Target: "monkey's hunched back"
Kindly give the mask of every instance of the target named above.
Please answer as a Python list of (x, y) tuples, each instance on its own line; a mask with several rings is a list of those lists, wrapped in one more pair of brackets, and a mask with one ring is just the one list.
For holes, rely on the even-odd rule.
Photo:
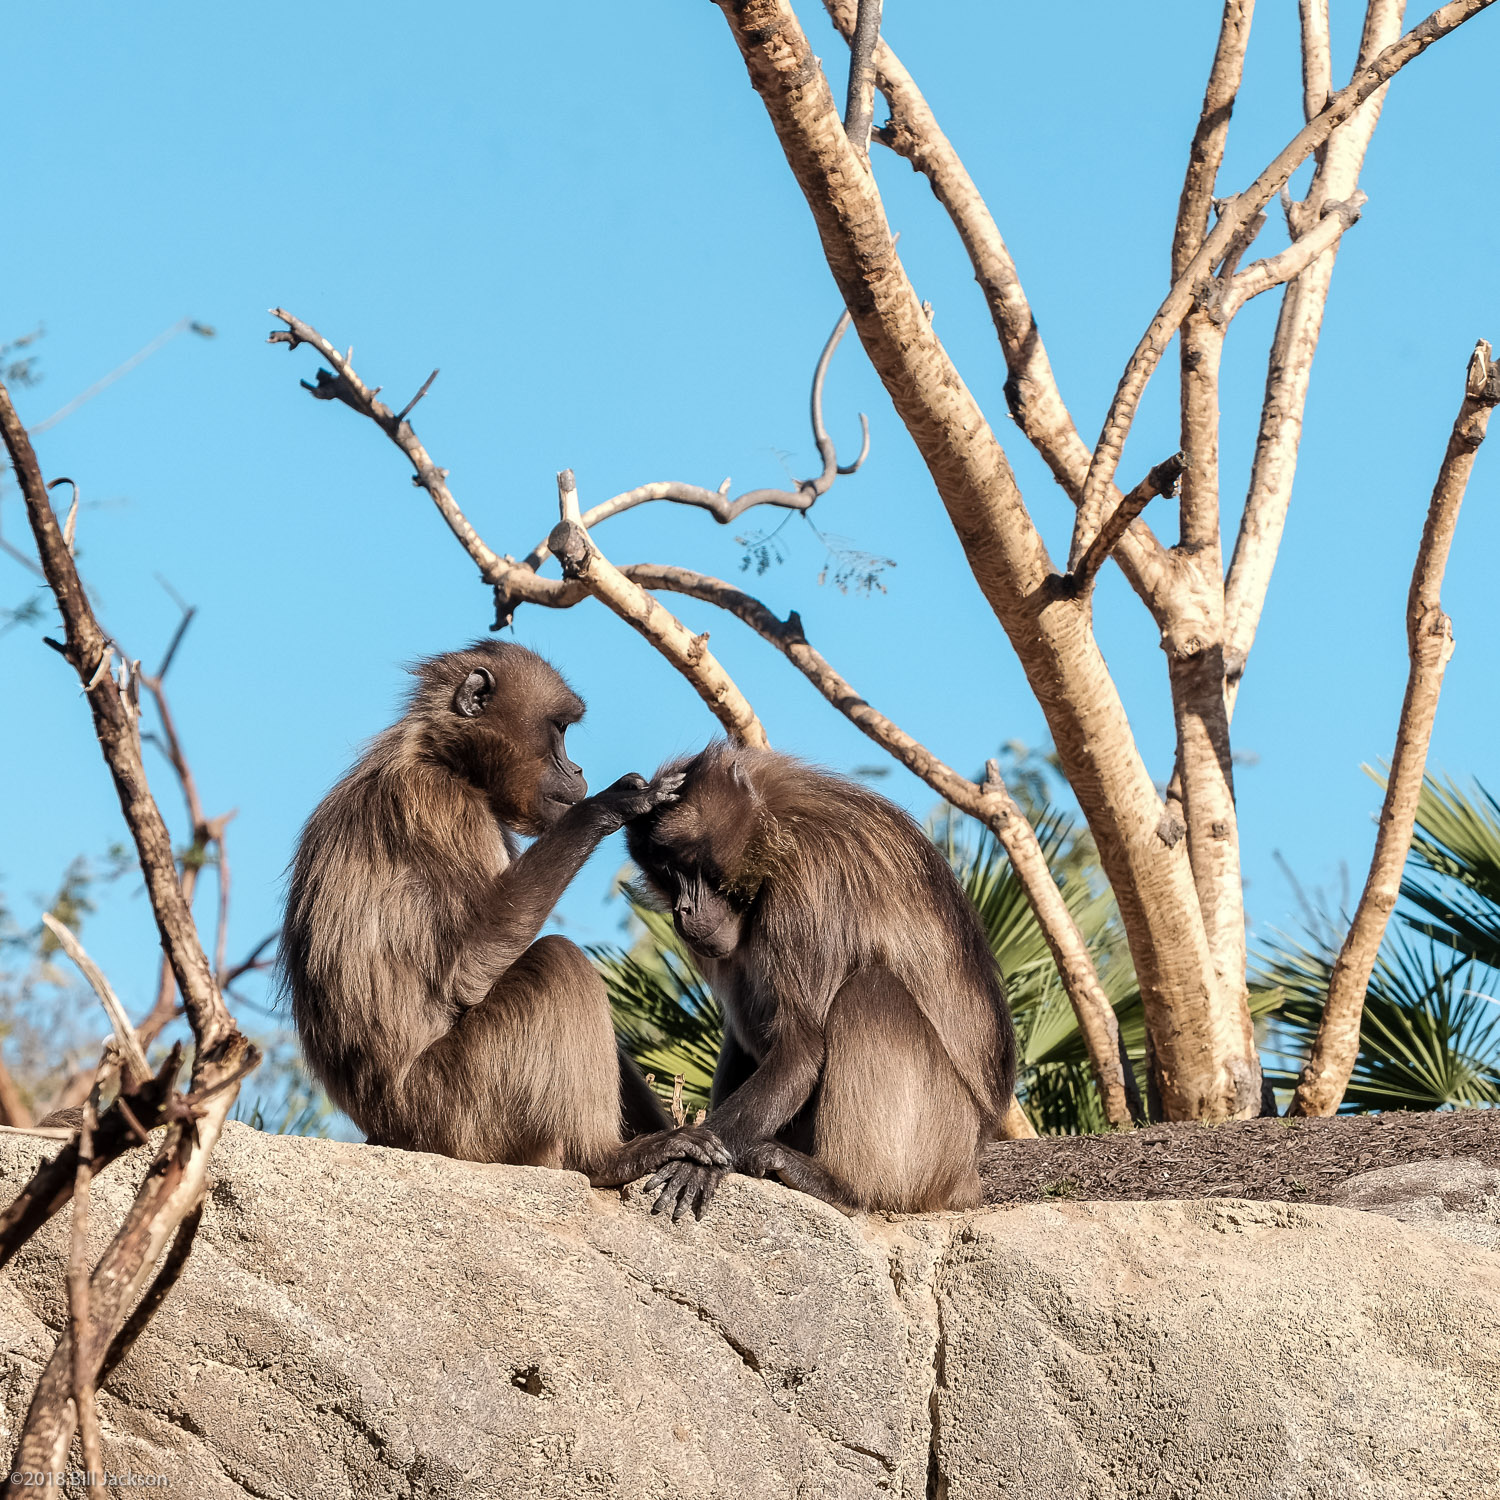
[[(914, 819), (894, 803), (863, 786), (781, 754), (737, 749), (732, 754), (746, 769), (768, 816), (753, 961), (774, 982), (775, 971), (791, 963), (816, 975), (818, 986), (830, 996), (850, 973), (880, 965), (903, 981), (941, 1039), (992, 1128), (1012, 1097), (1015, 1068), (1014, 1032), (994, 956), (976, 913), (948, 863)], [(810, 930), (808, 913), (834, 918)]]
[(294, 858), (282, 945), (284, 983), (309, 1065), (340, 1107), (372, 1134), (383, 1134), (394, 1091), (414, 1058), (453, 1026), (459, 1012), (455, 983), (480, 893), (513, 857), (510, 844), (479, 789), (457, 777), (437, 757), (419, 687), (408, 716), (380, 735), (307, 821)]

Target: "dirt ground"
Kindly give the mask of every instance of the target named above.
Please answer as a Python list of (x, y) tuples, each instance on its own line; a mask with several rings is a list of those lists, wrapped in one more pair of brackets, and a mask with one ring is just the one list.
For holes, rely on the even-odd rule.
[(1159, 1125), (1128, 1132), (998, 1143), (989, 1149), (983, 1164), (987, 1202), (997, 1204), (1032, 1202), (1052, 1198), (1132, 1200), (1221, 1196), (1323, 1203), (1345, 1179), (1373, 1169), (1435, 1158), (1465, 1158), (1500, 1167), (1500, 1109), (1465, 1109), (1438, 1113), (1393, 1112), (1312, 1119), (1262, 1119), (1209, 1126), (1194, 1124)]

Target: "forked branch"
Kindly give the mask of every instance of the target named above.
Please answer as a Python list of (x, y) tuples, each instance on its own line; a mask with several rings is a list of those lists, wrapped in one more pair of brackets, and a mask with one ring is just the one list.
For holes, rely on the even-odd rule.
[[(797, 482), (795, 490), (760, 488), (731, 498), (728, 478), (717, 491), (678, 481), (660, 481), (638, 486), (599, 503), (578, 517), (585, 530), (592, 531), (600, 522), (645, 503), (663, 500), (707, 510), (720, 525), (732, 523), (751, 508), (766, 505), (804, 512), (832, 488), (837, 477), (857, 473), (868, 456), (870, 445), (868, 418), (859, 412), (862, 436), (861, 448), (853, 462), (841, 465), (824, 419), (823, 394), (830, 362), (851, 323), (847, 310), (840, 315), (819, 356), (811, 382), (810, 417), (813, 439), (824, 467), (818, 475)], [(535, 571), (552, 554), (548, 540), (542, 540), (518, 566), (507, 557), (507, 579), (517, 566)]]
[[(988, 306), (1007, 365), (1005, 393), (1010, 413), (1074, 504), (1080, 500), (1091, 456), (1062, 398), (1040, 331), (1009, 251), (988, 206), (919, 88), (884, 38), (879, 39), (875, 54), (877, 84), (890, 107), (890, 118), (876, 138), (925, 176), (958, 233)], [(1162, 617), (1168, 576), (1167, 554), (1144, 521), (1133, 525), (1115, 553), (1130, 583), (1159, 621)], [(824, 0), (830, 16), (845, 38), (852, 41), (856, 20), (855, 0)]]
[(1494, 0), (1451, 0), (1357, 71), (1348, 84), (1331, 98), (1325, 108), (1298, 133), (1245, 191), (1226, 203), (1218, 222), (1175, 282), (1126, 366), (1096, 445), (1075, 526), (1069, 568), (1075, 566), (1100, 525), (1108, 485), (1113, 480), (1140, 398), (1179, 324), (1192, 306), (1197, 283), (1212, 273), (1246, 223), (1259, 213), (1305, 160), (1374, 93), (1427, 48), (1490, 5)]
[(557, 476), (562, 518), (548, 540), (568, 579), (579, 584), (635, 629), (685, 677), (725, 729), (731, 740), (763, 749), (769, 744), (763, 728), (747, 700), (707, 647), (707, 632), (695, 636), (680, 620), (606, 559), (580, 522), (573, 473), (567, 469)]
[(1481, 339), (1468, 366), (1465, 393), (1438, 476), (1416, 560), (1407, 606), (1409, 673), (1370, 871), (1348, 932), (1333, 969), (1324, 1010), (1309, 1058), (1303, 1070), (1288, 1113), (1303, 1116), (1334, 1114), (1342, 1099), (1358, 1053), (1361, 1019), (1367, 987), (1390, 916), (1399, 895), (1402, 872), (1409, 850), (1443, 676), (1454, 647), (1452, 622), (1440, 605), (1441, 584), (1467, 483), (1494, 406), (1500, 402), (1500, 367), (1493, 363), (1491, 346)]

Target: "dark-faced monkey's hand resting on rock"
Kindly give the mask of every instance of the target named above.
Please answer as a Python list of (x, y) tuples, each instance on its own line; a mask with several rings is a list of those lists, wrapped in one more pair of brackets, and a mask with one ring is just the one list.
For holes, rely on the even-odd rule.
[[(331, 1097), (375, 1143), (478, 1161), (573, 1168), (603, 1187), (632, 1180), (687, 1152), (710, 1176), (728, 1157), (707, 1141), (675, 1139), (660, 1103), (616, 1045), (604, 983), (585, 953), (561, 936), (537, 937), (562, 892), (601, 840), (628, 821), (670, 803), (678, 779), (626, 776), (593, 797), (565, 749), (564, 732), (583, 715), (583, 704), (546, 661), (510, 643), (483, 643), (421, 663), (407, 713), (380, 736), (310, 817), (295, 856), (282, 941), (282, 977), (309, 1065)], [(517, 834), (536, 838), (518, 854)]]
[[(765, 1175), (844, 1207), (912, 1211), (970, 1207), (982, 1201), (977, 1154), (994, 1135), (1015, 1083), (1015, 1036), (993, 955), (975, 913), (946, 862), (911, 817), (881, 796), (784, 756), (719, 743), (659, 774), (684, 777), (676, 799), (627, 827), (627, 844), (649, 887), (666, 907), (724, 1008), (727, 1024), (706, 1123), (676, 1138), (727, 1147), (737, 1171)], [(716, 1174), (685, 1158), (657, 1174), (657, 1211), (700, 1209), (715, 1187)]]

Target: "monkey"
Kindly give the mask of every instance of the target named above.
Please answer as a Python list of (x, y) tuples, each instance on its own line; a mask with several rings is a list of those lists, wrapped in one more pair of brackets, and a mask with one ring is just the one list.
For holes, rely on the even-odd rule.
[[(726, 1148), (736, 1171), (780, 1180), (842, 1208), (916, 1211), (977, 1206), (982, 1199), (977, 1154), (994, 1135), (1014, 1090), (1016, 1037), (995, 959), (972, 906), (945, 860), (912, 818), (888, 800), (855, 783), (780, 754), (716, 742), (694, 757), (668, 763), (658, 775), (678, 786), (676, 797), (626, 826), (627, 846), (643, 877), (643, 895), (660, 903), (725, 1009), (726, 1027), (705, 1122), (678, 1137)], [(684, 1156), (648, 1180), (657, 1212), (701, 1214), (721, 1175)]]
[[(564, 738), (585, 707), (552, 666), (518, 644), (483, 642), (415, 664), (416, 682), (402, 718), (378, 737), (308, 819), (292, 862), (279, 961), (280, 976), (311, 1072), (372, 1143), (485, 1162), (558, 1167), (584, 1172), (596, 1186), (619, 1186), (685, 1154), (712, 1173), (728, 1165), (727, 1153), (703, 1141), (672, 1141), (669, 1118), (647, 1083), (616, 1043), (603, 979), (584, 951), (558, 935), (537, 935), (563, 891), (601, 840), (633, 818), (671, 803), (677, 779), (628, 775), (592, 797)], [(521, 853), (517, 835), (535, 838)]]

